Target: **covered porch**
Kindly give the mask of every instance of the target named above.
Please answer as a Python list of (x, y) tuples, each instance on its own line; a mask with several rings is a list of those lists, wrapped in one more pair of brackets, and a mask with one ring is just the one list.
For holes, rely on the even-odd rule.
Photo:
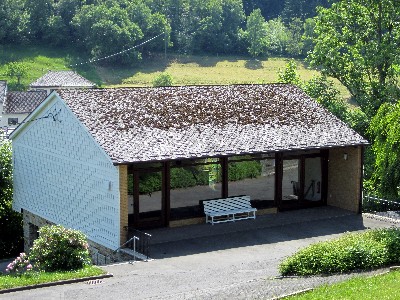
[(320, 206), (327, 204), (328, 180), (328, 165), (329, 149), (316, 149), (314, 150), (292, 151), (229, 156), (174, 160), (159, 162), (138, 163), (121, 166), (126, 174), (126, 197), (128, 206), (126, 227), (140, 229), (163, 227), (173, 227), (205, 222), (202, 201), (245, 195), (250, 196), (252, 206), (256, 208), (258, 215), (288, 210)]

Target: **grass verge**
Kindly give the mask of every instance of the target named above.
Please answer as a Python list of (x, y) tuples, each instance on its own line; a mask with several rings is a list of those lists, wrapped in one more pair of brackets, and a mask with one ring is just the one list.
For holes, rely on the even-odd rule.
[(61, 272), (39, 272), (25, 273), (21, 276), (5, 275), (0, 275), (0, 290), (13, 288), (26, 286), (59, 281), (64, 280), (83, 278), (86, 277), (102, 275), (106, 273), (105, 271), (98, 267), (94, 266), (89, 266), (75, 271)]
[(326, 300), (333, 299), (361, 299), (365, 300), (374, 299), (399, 299), (400, 271), (396, 271), (385, 274), (371, 277), (361, 277), (355, 278), (339, 283), (331, 285), (324, 285), (310, 292), (299, 295), (291, 296), (283, 299), (298, 300), (303, 300), (322, 299)]

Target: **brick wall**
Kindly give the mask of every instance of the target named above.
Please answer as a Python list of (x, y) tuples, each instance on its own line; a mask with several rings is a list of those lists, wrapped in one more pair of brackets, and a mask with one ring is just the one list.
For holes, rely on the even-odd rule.
[[(359, 209), (359, 200), (361, 195), (360, 184), (360, 180), (362, 176), (361, 156), (362, 154), (361, 147), (344, 147), (346, 148), (341, 148), (329, 150), (328, 185), (328, 195), (327, 204), (333, 206), (349, 210), (357, 213)], [(345, 155), (347, 155), (347, 160), (345, 159)]]
[(119, 180), (120, 202), (120, 241), (121, 245), (126, 241), (127, 237), (127, 230), (124, 229), (125, 226), (128, 226), (128, 170), (126, 165), (120, 165), (119, 168)]
[[(64, 103), (56, 95), (46, 101), (32, 118), (37, 120), (28, 123), (13, 136), (14, 195), (13, 208), (18, 211), (24, 209), (52, 223), (58, 224), (84, 232), (90, 240), (111, 249), (116, 249), (120, 244), (120, 227), (119, 176), (118, 167), (114, 166), (108, 156)], [(56, 115), (55, 120), (51, 117), (38, 119), (51, 113)]]

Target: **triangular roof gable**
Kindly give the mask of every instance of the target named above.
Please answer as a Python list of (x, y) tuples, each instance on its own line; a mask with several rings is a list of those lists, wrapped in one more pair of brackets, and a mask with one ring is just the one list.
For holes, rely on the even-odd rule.
[(129, 88), (86, 90), (59, 90), (60, 95), (65, 102), (116, 164), (148, 161), (233, 155), (348, 146), (353, 145), (366, 145), (367, 141), (296, 87), (283, 84), (263, 85), (197, 86), (155, 88)]
[(57, 87), (63, 88), (69, 87), (77, 87), (81, 88), (85, 87), (92, 88), (97, 85), (74, 71), (68, 70), (63, 71), (48, 71), (47, 73), (30, 84), (30, 88), (34, 88)]
[(53, 118), (57, 121), (62, 121), (62, 119), (59, 120), (57, 114), (60, 109), (57, 110), (51, 109), (57, 104), (62, 107), (62, 110), (64, 110), (68, 113), (68, 117), (73, 118), (79, 126), (79, 128), (83, 130), (91, 141), (99, 150), (110, 163), (112, 163), (111, 158), (97, 142), (92, 135), (76, 116), (70, 109), (63, 100), (56, 92), (52, 92), (35, 110), (31, 112), (21, 124), (10, 134), (9, 138), (12, 140), (16, 140), (26, 132), (29, 130), (30, 126), (34, 126), (35, 121), (39, 120), (42, 118)]

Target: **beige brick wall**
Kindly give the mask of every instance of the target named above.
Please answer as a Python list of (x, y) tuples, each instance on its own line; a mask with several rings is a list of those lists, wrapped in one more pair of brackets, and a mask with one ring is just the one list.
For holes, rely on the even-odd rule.
[(127, 231), (123, 228), (128, 225), (128, 172), (127, 165), (120, 165), (119, 168), (119, 180), (120, 202), (120, 245), (121, 245), (126, 242), (127, 236)]
[[(362, 176), (362, 164), (361, 166), (362, 158), (362, 151), (361, 147), (344, 147), (346, 148), (333, 149), (329, 150), (328, 179), (328, 187), (327, 204), (333, 206), (349, 210), (357, 213), (359, 209), (359, 200), (361, 195), (360, 184), (360, 180)], [(347, 155), (347, 160), (344, 159), (346, 153)]]

